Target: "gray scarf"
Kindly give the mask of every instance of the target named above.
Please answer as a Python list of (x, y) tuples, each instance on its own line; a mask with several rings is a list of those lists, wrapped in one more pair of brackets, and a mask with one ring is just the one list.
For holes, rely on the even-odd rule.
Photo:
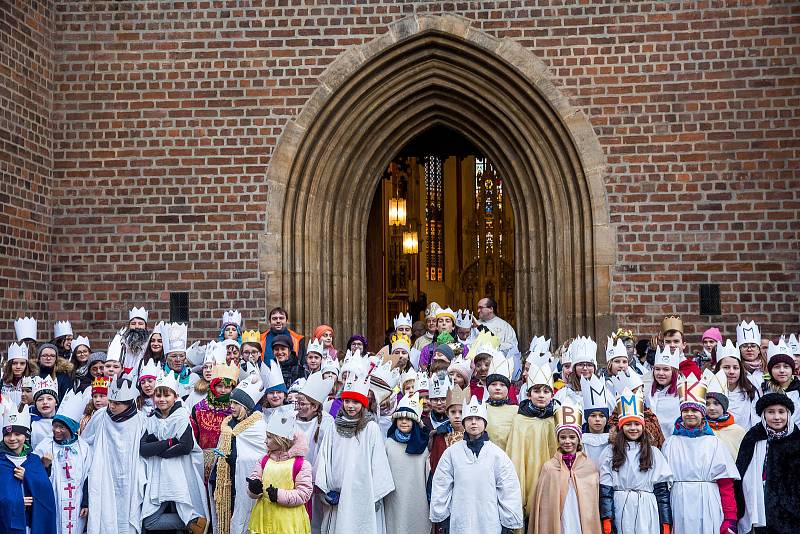
[(359, 433), (365, 428), (370, 421), (374, 421), (375, 417), (370, 411), (365, 408), (363, 408), (361, 417), (355, 419), (348, 417), (342, 408), (336, 416), (335, 422), (336, 430), (339, 435), (346, 438), (350, 438), (357, 435)]

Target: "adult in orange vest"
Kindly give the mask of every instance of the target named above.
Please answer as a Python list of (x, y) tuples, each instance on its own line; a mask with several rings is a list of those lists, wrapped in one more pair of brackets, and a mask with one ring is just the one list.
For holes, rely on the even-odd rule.
[(264, 363), (269, 367), (274, 358), (272, 350), (272, 341), (275, 336), (281, 335), (285, 335), (290, 337), (292, 341), (292, 350), (298, 357), (301, 367), (305, 365), (305, 341), (303, 336), (288, 328), (288, 315), (285, 309), (281, 307), (275, 307), (270, 311), (268, 316), (270, 328), (261, 335), (262, 346), (264, 351), (263, 358)]

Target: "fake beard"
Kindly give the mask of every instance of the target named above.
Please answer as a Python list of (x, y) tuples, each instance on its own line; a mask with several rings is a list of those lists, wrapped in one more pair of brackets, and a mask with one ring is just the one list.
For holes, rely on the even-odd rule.
[(123, 336), (123, 341), (130, 351), (137, 353), (141, 352), (145, 345), (149, 340), (149, 332), (145, 329), (128, 329)]

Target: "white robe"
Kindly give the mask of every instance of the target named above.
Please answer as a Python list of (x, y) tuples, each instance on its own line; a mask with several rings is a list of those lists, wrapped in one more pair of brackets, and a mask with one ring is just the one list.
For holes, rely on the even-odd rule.
[(92, 450), (80, 436), (77, 441), (69, 445), (60, 445), (53, 442), (52, 438), (47, 438), (40, 443), (34, 451), (39, 457), (48, 456), (52, 459), (50, 478), (54, 493), (56, 505), (58, 511), (57, 534), (81, 534), (85, 528), (86, 519), (79, 516), (84, 483), (87, 478), (92, 459)]
[(668, 386), (662, 389), (657, 390), (655, 394), (651, 394), (651, 388), (646, 388), (645, 405), (653, 411), (657, 417), (663, 434), (666, 439), (673, 434), (675, 424), (680, 415), (680, 401), (677, 395), (668, 395)]
[(426, 482), (429, 470), (428, 465), (428, 450), (416, 455), (406, 454), (406, 444), (397, 442), (393, 439), (387, 439), (385, 445), (388, 459), (394, 483), (395, 490), (384, 498), (387, 533), (392, 534), (428, 534), (431, 529), (431, 524), (427, 514), (428, 506), (426, 494)]
[(518, 529), (523, 527), (521, 491), (518, 478), (512, 463), (504, 451), (489, 441), (484, 443), (478, 457), (467, 447), (467, 442), (462, 440), (447, 448), (440, 459), (433, 477), (430, 508), (430, 520), (434, 523), (441, 522), (450, 517), (450, 534), (499, 534), (503, 528)]
[(673, 434), (665, 441), (663, 452), (673, 472), (674, 480), (671, 490), (671, 502), (673, 517), (673, 533), (678, 534), (718, 534), (724, 518), (717, 480), (728, 478), (739, 480), (739, 474), (728, 450), (724, 443), (715, 435), (705, 435), (693, 438)]
[(561, 534), (581, 534), (582, 530), (580, 520), (580, 510), (573, 480), (570, 478), (568, 482), (568, 492), (566, 496), (561, 516)]
[(116, 423), (111, 420), (107, 408), (96, 411), (84, 430), (82, 436), (90, 447), (93, 455), (92, 464), (89, 470), (89, 507), (90, 511), (87, 523), (87, 534), (127, 534), (140, 532), (142, 520), (141, 510), (145, 483), (144, 463), (139, 454), (139, 442), (145, 430), (145, 416), (138, 412), (132, 417), (124, 422)]
[(655, 484), (673, 481), (672, 472), (662, 452), (655, 447), (651, 447), (653, 464), (647, 472), (639, 471), (639, 459), (640, 443), (627, 441), (626, 460), (617, 472), (612, 469), (613, 452), (611, 448), (606, 449), (600, 459), (600, 484), (612, 487), (614, 491), (614, 518), (617, 534), (660, 533), (660, 525), (657, 502), (653, 490)]
[(351, 533), (356, 534), (376, 534), (385, 532), (384, 510), (380, 501), (395, 489), (384, 445), (384, 440), (380, 433), (377, 423), (371, 420), (358, 435), (350, 438), (342, 437), (335, 429), (324, 436), (318, 455), (315, 485), (324, 493), (334, 490), (340, 492), (339, 504), (335, 506), (324, 505), (321, 532), (325, 534)]
[[(157, 512), (162, 502), (174, 502), (179, 516), (183, 522), (187, 524), (196, 517), (206, 517), (208, 506), (206, 491), (203, 480), (204, 467), (202, 451), (195, 440), (193, 450), (188, 454), (170, 458), (163, 458), (157, 455), (144, 459), (147, 482), (142, 509), (142, 517), (146, 518)], [(146, 419), (147, 432), (153, 435), (159, 440), (181, 437), (189, 426), (189, 414), (185, 408), (180, 406), (164, 419), (157, 417), (155, 413)]]
[(53, 418), (41, 418), (31, 423), (31, 436), (30, 441), (32, 449), (35, 449), (42, 442), (47, 439), (52, 439), (53, 436), (52, 429)]
[[(323, 440), (326, 434), (330, 432), (335, 432), (334, 425), (334, 419), (326, 409), (323, 413), (322, 422), (318, 425), (318, 419), (315, 417), (308, 421), (296, 420), (296, 427), (303, 431), (307, 439), (309, 445), (309, 449), (305, 458), (311, 465), (314, 478), (316, 480), (316, 468), (318, 453)], [(323, 513), (323, 502), (322, 497), (319, 493), (314, 492), (311, 498), (312, 506), (311, 525), (312, 533), (319, 534), (321, 529)], [(316, 444), (314, 440), (314, 435), (319, 425), (319, 431)]]
[(496, 316), (487, 321), (481, 321), (481, 324), (485, 326), (496, 336), (500, 339), (500, 343), (499, 348), (503, 353), (507, 353), (512, 347), (518, 350), (518, 342), (516, 333), (512, 326), (507, 322), (499, 317)]
[(733, 415), (735, 424), (737, 424), (746, 430), (761, 422), (760, 418), (756, 413), (755, 408), (755, 404), (761, 396), (761, 393), (757, 391), (752, 401), (749, 398), (744, 390), (737, 388), (736, 390), (730, 391), (728, 397), (729, 403), (728, 412)]
[(582, 436), (582, 442), (587, 456), (594, 462), (596, 467), (600, 470), (600, 459), (605, 450), (610, 448), (609, 437), (608, 433), (597, 434), (589, 433), (584, 433)]

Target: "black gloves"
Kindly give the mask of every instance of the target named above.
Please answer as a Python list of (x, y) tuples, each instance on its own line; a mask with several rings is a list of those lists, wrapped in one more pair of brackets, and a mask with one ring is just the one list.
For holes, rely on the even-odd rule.
[(252, 479), (248, 478), (247, 481), (249, 490), (252, 494), (257, 495), (261, 495), (263, 492), (263, 482), (259, 479)]
[(601, 484), (599, 488), (600, 500), (599, 506), (600, 508), (600, 515), (601, 519), (614, 519), (614, 490), (612, 486), (604, 485)]
[(667, 482), (662, 482), (655, 484), (654, 483), (653, 492), (656, 498), (659, 517), (659, 522), (662, 524), (667, 524), (672, 525), (672, 514), (670, 496), (670, 490)]
[(266, 490), (269, 500), (273, 503), (277, 503), (278, 492), (278, 488), (274, 487), (275, 486), (270, 485)]

